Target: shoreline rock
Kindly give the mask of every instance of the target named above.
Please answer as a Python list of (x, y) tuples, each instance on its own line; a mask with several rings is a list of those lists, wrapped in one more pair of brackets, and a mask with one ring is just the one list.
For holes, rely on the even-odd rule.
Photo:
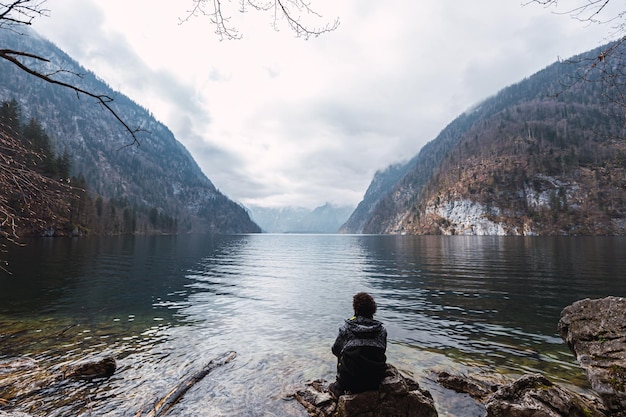
[(308, 383), (305, 388), (296, 392), (295, 397), (298, 402), (303, 405), (311, 417), (386, 417), (390, 416), (399, 417), (437, 417), (437, 413), (432, 396), (428, 391), (421, 389), (418, 383), (411, 379), (403, 376), (393, 365), (388, 364), (385, 376), (378, 391), (369, 391), (357, 394), (345, 394), (336, 399), (328, 392), (328, 381), (318, 380)]
[(574, 354), (580, 366), (584, 369), (593, 390), (598, 393), (608, 410), (616, 417), (626, 416), (626, 299), (619, 297), (608, 297), (601, 299), (586, 299), (580, 300), (563, 309), (558, 325), (558, 333)]
[(530, 374), (521, 377), (512, 383), (501, 387), (489, 398), (486, 404), (487, 413), (485, 417), (606, 417), (607, 411), (602, 404), (591, 398), (587, 398), (554, 384), (545, 377), (538, 374)]

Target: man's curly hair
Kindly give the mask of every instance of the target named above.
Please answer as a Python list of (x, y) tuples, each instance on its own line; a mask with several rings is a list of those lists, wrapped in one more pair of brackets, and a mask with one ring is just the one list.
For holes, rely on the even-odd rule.
[(369, 294), (364, 292), (361, 292), (354, 295), (353, 300), (353, 304), (354, 312), (356, 316), (360, 316), (372, 319), (377, 309), (377, 305), (373, 298)]

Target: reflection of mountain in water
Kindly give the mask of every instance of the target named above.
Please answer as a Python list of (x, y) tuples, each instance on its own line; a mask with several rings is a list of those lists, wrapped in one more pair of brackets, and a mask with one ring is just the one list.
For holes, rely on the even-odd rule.
[[(532, 239), (487, 237), (397, 236), (364, 236), (360, 242), (371, 260), (367, 271), (369, 282), (379, 295), (381, 319), (389, 324), (396, 340), (448, 354), (484, 358), (497, 364), (504, 361), (497, 358), (504, 353), (520, 357), (536, 357), (539, 353), (553, 355), (568, 364), (569, 356), (555, 330), (562, 308), (581, 298), (607, 296), (616, 290), (610, 276), (620, 271), (614, 269), (609, 275), (593, 266), (596, 261), (605, 266), (622, 264), (619, 246), (624, 238), (598, 240), (591, 238), (572, 240), (561, 238)], [(552, 363), (543, 363), (536, 366), (553, 367)]]
[(217, 237), (192, 235), (188, 236), (127, 236), (106, 238), (64, 239), (32, 239), (23, 247), (10, 247), (8, 255), (12, 275), (0, 275), (0, 314), (26, 315), (34, 311), (47, 314), (51, 317), (72, 317), (78, 322), (122, 320), (127, 321), (129, 317), (139, 320), (145, 319), (149, 322), (156, 318), (171, 321), (178, 305), (185, 302), (189, 291), (187, 287), (188, 281), (181, 272), (191, 269), (200, 258), (213, 250)]

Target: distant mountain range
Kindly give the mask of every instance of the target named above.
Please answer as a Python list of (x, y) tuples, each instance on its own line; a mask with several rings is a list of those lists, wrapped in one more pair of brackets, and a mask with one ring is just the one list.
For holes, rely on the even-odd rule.
[(362, 201), (340, 231), (344, 233), (402, 234), (518, 235), (626, 235), (626, 127), (623, 96), (619, 97), (619, 86), (626, 85), (622, 61), (626, 55), (625, 46), (621, 44), (622, 50), (614, 51), (618, 63), (596, 59), (608, 47), (602, 47), (567, 61), (556, 63), (528, 78), (507, 88), (456, 118), (434, 139), (406, 163), (390, 167), (376, 174)]
[(10, 30), (0, 30), (0, 42), (3, 47), (35, 54), (47, 58), (50, 62), (28, 61), (30, 65), (36, 65), (44, 73), (55, 73), (56, 78), (97, 94), (105, 94), (115, 99), (111, 105), (130, 127), (140, 127), (144, 131), (139, 133), (140, 146), (126, 146), (133, 140), (121, 124), (91, 98), (77, 96), (74, 92), (59, 86), (52, 85), (27, 74), (8, 62), (0, 61), (0, 101), (17, 100), (26, 118), (37, 118), (53, 141), (56, 151), (61, 154), (67, 151), (71, 157), (72, 174), (84, 176), (89, 190), (107, 200), (132, 207), (132, 213), (145, 213), (163, 218), (173, 219), (179, 233), (204, 232), (233, 233), (260, 232), (260, 228), (250, 218), (245, 208), (223, 195), (204, 174), (189, 153), (166, 126), (156, 120), (147, 109), (142, 108), (121, 93), (114, 91), (95, 75), (85, 69), (54, 45), (31, 31), (19, 35)]
[(253, 220), (261, 227), (264, 232), (271, 233), (337, 233), (342, 224), (347, 220), (353, 211), (353, 207), (337, 206), (328, 203), (312, 210), (295, 207), (270, 208), (258, 207), (254, 206), (248, 207), (251, 213)]

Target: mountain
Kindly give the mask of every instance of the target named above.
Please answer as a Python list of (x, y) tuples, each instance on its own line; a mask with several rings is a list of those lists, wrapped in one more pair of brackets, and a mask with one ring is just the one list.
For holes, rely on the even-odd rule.
[(412, 161), (407, 163), (390, 165), (383, 171), (377, 171), (365, 194), (363, 199), (345, 223), (339, 229), (339, 233), (353, 233), (358, 234), (363, 233), (366, 222), (370, 218), (381, 199), (385, 197), (398, 180), (405, 176), (412, 164)]
[(254, 220), (265, 232), (272, 233), (337, 233), (340, 227), (348, 218), (353, 211), (353, 207), (337, 206), (328, 203), (312, 210), (296, 207), (268, 208), (254, 206), (248, 207)]
[(129, 213), (139, 213), (154, 220), (169, 219), (169, 224), (175, 224), (177, 232), (208, 232), (227, 233), (260, 232), (260, 228), (251, 220), (245, 209), (222, 194), (205, 175), (189, 153), (166, 126), (156, 120), (147, 109), (141, 107), (122, 94), (114, 91), (94, 74), (88, 71), (54, 45), (31, 31), (21, 35), (9, 30), (1, 30), (0, 41), (4, 48), (28, 52), (46, 58), (49, 63), (23, 57), (19, 58), (43, 73), (52, 74), (58, 80), (73, 84), (85, 90), (115, 98), (111, 105), (130, 128), (141, 127), (142, 132), (137, 133), (140, 145), (130, 145), (132, 137), (116, 119), (93, 99), (81, 96), (66, 88), (50, 84), (30, 75), (5, 61), (0, 62), (0, 101), (6, 102), (15, 99), (19, 104), (25, 117), (37, 119), (50, 137), (58, 154), (68, 153), (71, 158), (72, 174), (83, 177), (89, 191), (111, 203), (127, 206), (132, 209)]
[(597, 59), (606, 46), (563, 62), (558, 62), (514, 85), (508, 87), (457, 117), (407, 163), (376, 174), (364, 199), (341, 229), (342, 233), (508, 235), (626, 235), (626, 126), (622, 102), (608, 99), (626, 80), (617, 65)]

